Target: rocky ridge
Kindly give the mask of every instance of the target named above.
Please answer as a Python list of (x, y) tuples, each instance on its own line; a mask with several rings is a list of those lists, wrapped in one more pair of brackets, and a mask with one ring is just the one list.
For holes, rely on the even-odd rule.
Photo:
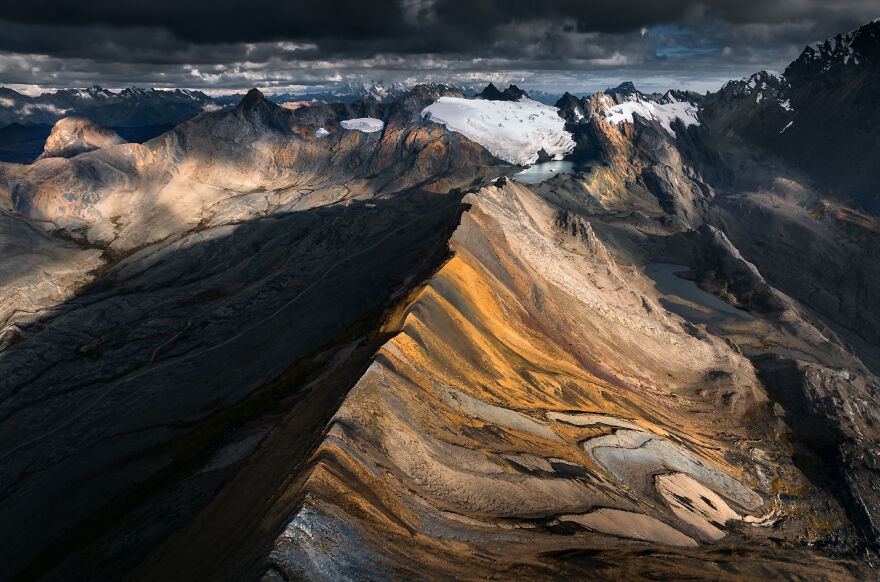
[[(284, 110), (252, 90), (233, 111), (206, 113), (145, 144), (124, 144), (26, 166), (0, 165), (0, 225), (11, 233), (1, 250), (16, 259), (1, 284), (20, 292), (4, 304), (0, 506), (3, 528), (38, 519), (45, 527), (20, 532), (2, 559), (24, 578), (301, 579), (639, 578), (643, 577), (868, 579), (878, 565), (877, 433), (879, 401), (877, 218), (849, 203), (866, 199), (855, 189), (829, 190), (791, 149), (772, 156), (758, 127), (802, 114), (794, 79), (759, 73), (705, 97), (681, 92), (645, 96), (630, 85), (579, 99), (567, 94), (556, 106), (576, 144), (577, 169), (529, 187), (505, 176), (515, 172), (480, 145), (421, 116), (427, 106), (462, 92), (443, 87), (419, 87), (393, 103), (360, 102)], [(845, 95), (864, 96), (876, 71), (862, 58)], [(341, 121), (363, 117), (383, 123), (375, 133), (345, 129)], [(14, 244), (18, 238), (43, 241), (30, 254)]]
[[(66, 158), (46, 158), (30, 166), (0, 165), (3, 221), (16, 228), (4, 234), (2, 392), (2, 522), (14, 530), (25, 515), (53, 516), (44, 527), (19, 532), (14, 545), (4, 546), (2, 560), (12, 572), (58, 567), (53, 576), (112, 576), (89, 568), (119, 568), (138, 555), (116, 544), (112, 527), (128, 529), (127, 539), (145, 542), (167, 534), (174, 521), (117, 522), (151, 495), (191, 513), (237, 465), (233, 462), (204, 476), (191, 464), (214, 449), (242, 419), (265, 413), (292, 394), (266, 385), (285, 373), (302, 380), (331, 370), (371, 332), (376, 321), (406, 286), (444, 257), (446, 226), (460, 213), (461, 188), (493, 176), (500, 163), (479, 146), (436, 125), (418, 122), (418, 111), (437, 94), (417, 92), (391, 106), (326, 106), (298, 114), (274, 105), (254, 90), (232, 111), (205, 114), (146, 144), (120, 144)], [(339, 121), (368, 112), (385, 120), (384, 131), (371, 133), (343, 129)], [(99, 551), (104, 559), (64, 562), (55, 549), (64, 543), (79, 547), (80, 556)], [(332, 411), (333, 392), (309, 395), (307, 390), (294, 400), (330, 399), (313, 418)], [(171, 474), (184, 481), (185, 494), (161, 489)], [(250, 364), (242, 366), (237, 354), (245, 353)], [(213, 360), (211, 378), (201, 373)], [(75, 504), (64, 491), (77, 490)], [(322, 126), (330, 135), (316, 136)]]

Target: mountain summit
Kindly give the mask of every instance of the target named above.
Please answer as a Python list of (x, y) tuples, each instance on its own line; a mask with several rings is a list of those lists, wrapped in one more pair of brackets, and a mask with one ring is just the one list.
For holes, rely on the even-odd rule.
[(57, 157), (69, 158), (82, 153), (127, 142), (115, 132), (103, 126), (88, 119), (80, 117), (69, 117), (56, 122), (46, 142), (43, 152), (38, 159)]
[(237, 108), (244, 111), (250, 111), (264, 103), (266, 100), (264, 95), (258, 88), (252, 88), (245, 95), (240, 102)]
[(861, 65), (865, 68), (876, 67), (880, 57), (880, 18), (844, 34), (840, 34), (805, 48), (799, 57), (784, 71), (787, 78), (799, 80), (807, 76), (833, 76), (840, 70), (857, 67)]
[(488, 100), (503, 101), (518, 101), (524, 97), (529, 99), (529, 95), (523, 90), (512, 84), (507, 87), (502, 93), (494, 84), (490, 83), (477, 96), (477, 97)]

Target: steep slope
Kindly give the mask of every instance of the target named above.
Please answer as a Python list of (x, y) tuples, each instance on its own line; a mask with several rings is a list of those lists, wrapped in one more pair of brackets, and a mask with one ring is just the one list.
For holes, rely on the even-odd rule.
[[(151, 545), (190, 518), (236, 470), (241, 457), (211, 463), (224, 444), (256, 443), (273, 424), (271, 414), (280, 401), (314, 407), (308, 418), (318, 423), (330, 416), (345, 381), (326, 391), (305, 391), (302, 384), (341, 366), (359, 370), (348, 358), (370, 337), (385, 308), (442, 260), (449, 231), (457, 222), (463, 188), (495, 176), (504, 166), (481, 147), (434, 124), (418, 123), (418, 112), (434, 94), (425, 92), (373, 112), (383, 117), (384, 130), (373, 133), (343, 129), (340, 123), (356, 111), (331, 107), (296, 114), (270, 103), (254, 90), (233, 111), (203, 115), (146, 144), (121, 144), (67, 158), (47, 158), (29, 166), (0, 165), (3, 216), (41, 242), (24, 255), (17, 245), (5, 245), (3, 280), (2, 313), (8, 318), (0, 360), (0, 535), (11, 542), (0, 547), (0, 559), (10, 576), (74, 579), (119, 577)], [(326, 127), (330, 136), (317, 137), (317, 128)], [(31, 313), (6, 316), (29, 307)], [(25, 291), (32, 305), (20, 301)]]
[[(786, 136), (798, 112), (796, 96), (816, 87), (787, 75), (756, 74), (705, 98), (680, 92), (645, 97), (630, 84), (578, 100), (568, 94), (556, 104), (588, 168), (527, 189), (500, 181), (464, 199), (472, 204), (451, 242), (454, 255), (410, 302), (399, 333), (384, 345), (327, 427), (324, 442), (281, 497), (297, 500), (295, 511), (270, 552), (267, 580), (384, 578), (445, 579), (589, 576), (604, 579), (691, 575), (696, 578), (870, 578), (879, 545), (876, 448), (878, 444), (877, 305), (876, 219), (840, 204), (840, 198), (870, 203), (853, 182), (829, 183), (802, 150), (771, 147), (799, 140), (813, 149), (822, 145), (822, 123), (796, 138)], [(828, 49), (843, 66), (862, 66), (859, 84), (876, 70), (864, 55)], [(849, 162), (871, 167), (870, 144)], [(836, 135), (857, 131), (849, 118)], [(858, 108), (875, 103), (859, 91)], [(683, 283), (676, 270), (700, 284)]]
[[(777, 577), (820, 576), (854, 580), (861, 567), (821, 557), (805, 546), (787, 546), (791, 560), (778, 558), (772, 542), (859, 544), (851, 525), (837, 519), (840, 509), (833, 497), (812, 484), (783, 438), (787, 428), (767, 390), (734, 343), (721, 338), (736, 329), (740, 340), (775, 324), (768, 318), (709, 334), (666, 309), (666, 297), (642, 273), (649, 247), (634, 229), (612, 235), (627, 260), (616, 259), (585, 219), (550, 205), (520, 185), (486, 188), (464, 198), (472, 205), (452, 239), (453, 255), (406, 308), (401, 332), (383, 346), (329, 424), (323, 442), (307, 466), (299, 510), (280, 535), (270, 557), (269, 579), (359, 579), (363, 577), (420, 579), (551, 578), (580, 571), (578, 550), (589, 550), (595, 579), (664, 575), (751, 577), (766, 574)], [(793, 306), (783, 307), (805, 338), (820, 336)], [(744, 270), (748, 265), (722, 245), (712, 252)], [(748, 561), (729, 558), (747, 551)]]
[[(787, 137), (793, 119), (799, 115), (794, 94), (808, 100), (843, 99), (842, 86), (815, 75), (810, 83), (798, 81), (796, 91), (786, 76), (762, 72), (727, 84), (718, 92), (698, 100), (691, 94), (671, 94), (667, 96), (699, 106), (695, 124), (676, 118), (667, 130), (659, 120), (637, 114), (609, 126), (606, 117), (615, 102), (639, 104), (653, 99), (633, 92), (632, 86), (615, 89), (613, 98), (600, 93), (579, 100), (569, 95), (558, 103), (577, 144), (574, 155), (593, 167), (577, 180), (591, 193), (586, 202), (595, 210), (627, 200), (627, 209), (651, 215), (659, 210), (680, 222), (678, 227), (695, 227), (705, 222), (721, 228), (779, 289), (808, 305), (845, 337), (857, 354), (875, 370), (880, 369), (874, 331), (880, 315), (874, 305), (880, 282), (872, 274), (878, 267), (874, 243), (878, 231), (875, 218), (851, 206), (871, 207), (878, 197), (844, 180), (832, 186), (816, 173), (826, 163), (839, 167), (849, 164), (871, 173), (874, 140), (857, 150), (829, 145), (839, 138), (845, 141), (871, 127), (871, 114), (858, 120), (843, 117), (827, 123), (804, 123), (804, 132), (793, 138)], [(879, 73), (880, 66), (868, 58), (846, 60), (850, 49), (839, 49), (832, 58), (827, 50), (822, 54), (839, 64), (828, 66), (853, 84), (846, 96), (857, 110), (872, 109), (871, 79)], [(855, 30), (841, 46), (857, 43), (860, 56), (869, 54), (876, 22)], [(821, 163), (809, 163), (802, 147), (822, 150), (827, 159)], [(845, 149), (847, 160), (836, 163), (837, 155)], [(821, 93), (816, 82), (836, 95)], [(876, 187), (880, 179), (868, 180)]]
[(880, 21), (874, 21), (854, 31), (828, 40), (816, 47), (809, 47), (785, 70), (785, 78), (791, 86), (791, 106), (795, 113), (792, 126), (781, 135), (779, 147), (787, 159), (807, 170), (811, 176), (824, 183), (845, 191), (848, 197), (875, 212), (880, 211), (877, 194), (880, 181), (880, 171), (875, 164), (861, 164), (859, 160), (880, 159), (880, 146), (875, 138), (880, 130), (880, 113), (875, 105), (880, 97)]
[[(879, 561), (880, 330), (880, 222), (871, 214), (870, 173), (835, 178), (810, 157), (819, 145), (855, 136), (848, 163), (872, 169), (874, 151), (848, 116), (843, 127), (799, 122), (811, 90), (822, 103), (851, 98), (853, 109), (869, 114), (874, 23), (809, 51), (782, 76), (760, 72), (705, 97), (678, 91), (646, 96), (629, 83), (581, 99), (566, 94), (553, 109), (530, 101), (514, 87), (472, 99), (449, 87), (423, 85), (400, 97), (286, 109), (251, 91), (233, 110), (205, 113), (144, 144), (121, 144), (25, 166), (0, 164), (0, 538), (0, 563), (20, 579), (263, 580), (656, 578), (865, 580), (875, 577)], [(571, 172), (528, 187), (504, 176), (552, 152), (578, 161)]]
[(0, 350), (21, 339), (21, 328), (38, 317), (41, 310), (49, 306), (60, 304), (72, 298), (78, 285), (86, 284), (91, 278), (90, 272), (102, 265), (101, 251), (96, 249), (81, 249), (69, 243), (52, 237), (37, 226), (20, 217), (0, 212), (0, 292)]
[(782, 76), (764, 72), (727, 85), (706, 99), (703, 115), (727, 140), (736, 135), (750, 146), (760, 148), (822, 185), (830, 188), (843, 198), (873, 212), (878, 212), (877, 197), (880, 174), (875, 164), (862, 162), (880, 157), (876, 136), (880, 128), (880, 115), (875, 105), (880, 97), (880, 21), (873, 21), (855, 30), (806, 48), (798, 58), (788, 66)]
[(584, 201), (603, 199), (605, 207), (625, 208), (650, 214), (663, 213), (683, 226), (699, 225), (713, 193), (703, 174), (703, 168), (691, 160), (694, 130), (701, 128), (694, 95), (671, 91), (659, 98), (645, 96), (633, 88), (610, 95), (601, 92), (579, 99), (566, 95), (556, 104), (576, 144), (571, 156), (589, 169), (584, 186), (593, 194)]

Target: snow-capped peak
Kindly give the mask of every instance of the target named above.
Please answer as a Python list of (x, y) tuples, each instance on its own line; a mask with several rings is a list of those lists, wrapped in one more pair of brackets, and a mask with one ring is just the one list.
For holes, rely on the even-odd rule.
[(661, 99), (656, 100), (634, 95), (628, 97), (626, 101), (616, 105), (610, 104), (610, 99), (605, 101), (605, 110), (599, 114), (608, 122), (615, 125), (622, 122), (633, 123), (635, 114), (646, 119), (658, 121), (667, 133), (674, 135), (672, 124), (675, 119), (680, 119), (686, 127), (700, 124), (698, 116), (698, 106), (688, 101), (677, 99), (671, 92), (667, 92)]
[(824, 61), (823, 71), (830, 70), (835, 64), (852, 65), (857, 65), (864, 60), (864, 50), (869, 47), (876, 53), (877, 48), (880, 44), (880, 19), (876, 19), (856, 29), (844, 34), (840, 34), (806, 47), (801, 55), (800, 59), (807, 62)]

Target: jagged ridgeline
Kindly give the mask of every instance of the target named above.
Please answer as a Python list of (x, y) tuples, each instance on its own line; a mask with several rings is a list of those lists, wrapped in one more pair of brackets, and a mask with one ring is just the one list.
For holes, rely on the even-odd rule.
[(876, 102), (880, 25), (876, 22), (806, 50), (782, 75), (760, 72), (706, 95), (679, 91), (645, 95), (632, 83), (546, 105), (515, 86), (489, 86), (473, 97), (447, 86), (419, 86), (391, 97), (283, 108), (254, 89), (231, 107), (197, 111), (149, 140), (127, 138), (110, 122), (76, 112), (50, 122), (34, 163), (0, 163), (0, 560), (5, 580), (183, 580), (712, 579), (875, 579), (880, 513), (877, 460), (880, 441), (880, 297)]

